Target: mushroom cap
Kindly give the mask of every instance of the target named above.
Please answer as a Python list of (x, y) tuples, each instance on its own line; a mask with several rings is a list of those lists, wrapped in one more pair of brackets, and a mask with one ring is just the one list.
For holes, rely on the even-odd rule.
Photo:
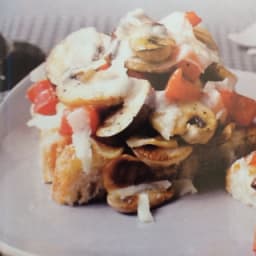
[(110, 137), (119, 134), (125, 130), (140, 119), (141, 119), (139, 123), (147, 118), (153, 107), (154, 101), (154, 92), (149, 82), (145, 80), (141, 80), (133, 78), (129, 78), (131, 82), (130, 86), (130, 90), (129, 90), (127, 95), (121, 108), (106, 118), (101, 126), (97, 129), (97, 137)]
[(94, 61), (100, 59), (103, 55), (110, 42), (110, 37), (104, 34), (97, 32), (93, 27), (89, 27), (78, 30), (72, 33), (68, 36), (62, 41), (53, 48), (48, 57), (46, 61), (46, 70), (47, 76), (53, 84), (58, 86), (62, 84), (63, 76), (66, 72), (72, 68), (78, 68), (85, 67), (89, 65)]

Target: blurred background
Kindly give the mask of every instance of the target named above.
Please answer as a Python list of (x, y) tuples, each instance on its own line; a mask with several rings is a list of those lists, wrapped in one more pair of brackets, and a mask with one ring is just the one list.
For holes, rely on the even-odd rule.
[[(211, 32), (218, 44), (224, 63), (229, 67), (243, 70), (256, 71), (256, 56), (250, 56), (246, 54), (246, 49), (239, 47), (228, 39), (227, 35), (232, 32), (236, 32), (242, 30), (248, 25), (256, 21), (256, 0), (224, 0), (220, 1), (212, 0), (149, 0), (145, 1), (133, 0), (107, 0), (109, 1), (97, 0), (90, 1), (82, 0), (58, 0), (54, 1), (50, 0), (0, 0), (0, 32), (8, 43), (18, 41), (27, 42), (42, 49), (43, 53), (47, 54), (54, 44), (55, 44), (71, 32), (85, 26), (95, 26), (101, 31), (108, 33), (112, 31), (119, 20), (125, 13), (136, 8), (140, 7), (146, 10), (149, 15), (158, 19), (167, 15), (171, 12), (177, 10), (183, 11), (190, 10), (194, 10), (202, 18), (205, 25)], [(24, 75), (25, 71), (42, 61), (43, 57), (42, 53), (28, 47), (24, 53), (24, 47), (21, 46), (18, 50), (22, 53), (19, 55), (17, 68), (13, 70), (20, 76), (12, 78), (9, 84), (0, 85), (3, 91), (12, 87)], [(24, 65), (29, 61), (23, 61), (25, 55), (29, 54), (32, 59), (28, 68)], [(8, 65), (10, 66), (14, 60), (10, 60)], [(33, 59), (35, 52), (37, 52), (35, 59)], [(21, 73), (22, 65), (24, 70)], [(1, 59), (0, 61), (0, 70), (1, 68)]]

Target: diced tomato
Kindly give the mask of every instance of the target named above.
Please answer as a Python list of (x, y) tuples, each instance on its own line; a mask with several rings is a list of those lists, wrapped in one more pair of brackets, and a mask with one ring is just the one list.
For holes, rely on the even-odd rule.
[(72, 132), (72, 128), (69, 123), (67, 119), (67, 115), (71, 112), (69, 110), (65, 110), (62, 117), (61, 122), (60, 129), (59, 127), (59, 132), (60, 134), (65, 136), (66, 135), (72, 135), (73, 131)]
[(46, 89), (48, 90), (43, 90), (43, 91), (39, 93), (35, 99), (34, 104), (34, 111), (37, 113), (44, 115), (52, 115), (56, 114), (56, 106), (58, 102), (58, 100), (54, 91), (50, 89)]
[(250, 160), (249, 165), (256, 166), (256, 151), (254, 152), (253, 152)]
[(233, 91), (225, 90), (218, 90), (220, 91), (222, 100), (225, 107), (230, 114), (233, 111), (235, 98), (235, 93)]
[(256, 101), (254, 100), (241, 95), (237, 94), (235, 98), (234, 107), (234, 111), (232, 112), (232, 116), (237, 123), (242, 126), (249, 126), (253, 121), (253, 120), (256, 116)]
[[(99, 124), (99, 115), (96, 109), (92, 106), (83, 106), (84, 109), (88, 118), (89, 118), (91, 133), (94, 134), (95, 134), (96, 131)], [(71, 125), (69, 124), (67, 116), (71, 111), (72, 110), (68, 110), (64, 111), (61, 121), (61, 124), (59, 129), (59, 133), (62, 135), (72, 135), (73, 131)]]
[(132, 77), (140, 79), (146, 79), (146, 77), (144, 73), (132, 70), (128, 70), (127, 73), (129, 77)]
[(170, 101), (182, 101), (186, 102), (196, 100), (198, 100), (201, 96), (202, 95), (201, 90), (198, 86), (183, 78), (183, 73), (181, 68), (178, 68), (171, 76), (169, 80), (165, 89), (165, 94), (166, 98)]
[(107, 62), (101, 66), (97, 69), (97, 71), (109, 69), (108, 68), (112, 65), (108, 62)]
[(201, 73), (201, 72), (198, 66), (190, 62), (183, 60), (177, 66), (177, 67), (182, 69), (184, 76), (184, 77), (193, 82), (196, 81), (199, 77)]
[(92, 106), (85, 106), (85, 110), (87, 111), (90, 122), (90, 126), (92, 134), (95, 134), (96, 131), (100, 121), (99, 115), (96, 109)]
[(192, 26), (195, 26), (199, 24), (200, 22), (201, 24), (202, 19), (193, 11), (187, 11), (185, 15), (186, 17), (189, 21)]
[(37, 82), (31, 85), (28, 89), (26, 94), (28, 99), (33, 103), (34, 103), (36, 98), (42, 91), (47, 90), (54, 90), (53, 85), (51, 84), (49, 80), (43, 80), (38, 82)]
[(256, 101), (254, 100), (244, 96), (228, 90), (220, 90), (224, 106), (225, 106), (228, 111), (230, 116), (238, 125), (243, 126), (248, 126), (252, 123), (253, 119), (256, 117)]

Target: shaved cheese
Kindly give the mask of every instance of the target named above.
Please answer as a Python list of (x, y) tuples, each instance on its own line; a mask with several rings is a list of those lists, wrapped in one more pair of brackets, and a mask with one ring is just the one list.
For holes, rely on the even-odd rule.
[(81, 161), (82, 162), (83, 170), (84, 171), (88, 173), (91, 169), (92, 156), (92, 152), (90, 138), (91, 132), (89, 123), (89, 119), (87, 115), (87, 113), (83, 108), (79, 108), (77, 109), (76, 109), (67, 116), (68, 121), (71, 126), (73, 131), (72, 138), (72, 142), (74, 146), (76, 155)]
[(43, 115), (36, 113), (33, 112), (33, 104), (31, 107), (31, 111), (32, 119), (27, 122), (27, 126), (30, 127), (35, 127), (42, 130), (55, 129), (57, 129), (60, 125), (63, 112), (63, 111), (65, 108), (65, 107), (62, 103), (58, 103), (57, 108), (57, 113), (54, 115)]
[(133, 185), (125, 188), (115, 190), (115, 191), (112, 192), (115, 193), (119, 195), (121, 199), (125, 199), (125, 198), (141, 192), (148, 190), (158, 189), (162, 189), (167, 190), (172, 184), (170, 181), (166, 180), (161, 180), (163, 181), (158, 181), (149, 183), (145, 183), (137, 185)]
[(76, 156), (81, 160), (83, 168), (83, 171), (87, 173), (90, 172), (91, 168), (92, 156), (92, 152), (90, 140), (90, 134), (88, 131), (84, 130), (85, 131), (75, 132), (72, 135), (72, 142), (74, 146), (75, 150)]
[(158, 131), (162, 136), (164, 138), (168, 141), (170, 137), (174, 135), (174, 131), (176, 124), (177, 120), (182, 116), (182, 112), (179, 107), (175, 103), (171, 103), (167, 102), (166, 98), (163, 91), (160, 91), (156, 92), (156, 105), (153, 124), (154, 128), (158, 130)]
[(138, 204), (137, 211), (138, 217), (141, 222), (149, 223), (154, 221), (154, 219), (150, 211), (150, 205), (148, 195), (147, 193), (141, 193), (140, 195), (139, 193)]
[(28, 127), (36, 127), (43, 130), (46, 129), (54, 129), (59, 127), (61, 118), (60, 116), (56, 115), (51, 116), (41, 115), (37, 114), (39, 115), (35, 115), (32, 119), (27, 122)]

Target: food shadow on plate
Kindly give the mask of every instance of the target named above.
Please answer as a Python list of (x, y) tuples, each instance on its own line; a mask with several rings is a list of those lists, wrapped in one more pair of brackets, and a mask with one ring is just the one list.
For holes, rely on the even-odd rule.
[(226, 171), (224, 166), (219, 162), (213, 162), (213, 161), (208, 163), (204, 163), (203, 167), (200, 170), (198, 174), (195, 178), (194, 182), (199, 194), (204, 194), (209, 193), (215, 191), (225, 190), (225, 181)]

